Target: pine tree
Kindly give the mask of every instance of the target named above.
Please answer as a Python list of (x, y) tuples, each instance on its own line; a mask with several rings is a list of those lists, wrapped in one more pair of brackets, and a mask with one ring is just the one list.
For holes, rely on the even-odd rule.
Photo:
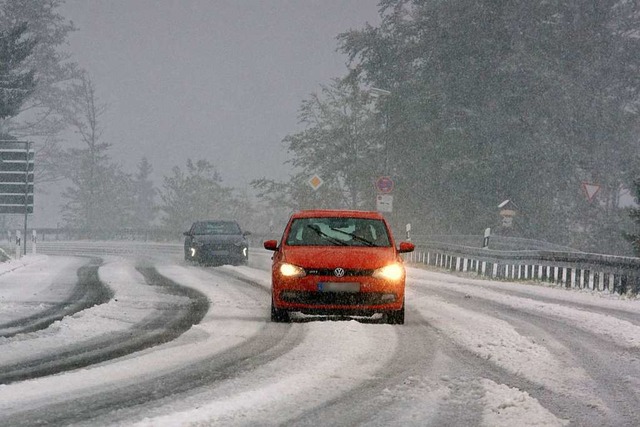
[(23, 23), (5, 31), (0, 31), (0, 120), (16, 116), (19, 112), (22, 105), (33, 92), (36, 86), (35, 73), (34, 69), (26, 69), (25, 63), (33, 51), (36, 44), (34, 39), (26, 37), (27, 25)]
[(35, 86), (30, 95), (13, 116), (5, 120), (2, 124), (4, 132), (19, 138), (33, 141), (36, 149), (36, 160), (35, 179), (40, 183), (57, 181), (63, 178), (56, 166), (64, 155), (60, 133), (68, 126), (60, 113), (69, 97), (67, 90), (80, 73), (76, 63), (72, 61), (69, 53), (64, 51), (68, 44), (68, 35), (77, 29), (58, 12), (65, 0), (0, 0), (0, 29), (7, 31), (19, 23), (26, 23), (27, 27), (25, 37), (35, 43), (32, 53), (24, 62), (25, 70), (33, 70)]

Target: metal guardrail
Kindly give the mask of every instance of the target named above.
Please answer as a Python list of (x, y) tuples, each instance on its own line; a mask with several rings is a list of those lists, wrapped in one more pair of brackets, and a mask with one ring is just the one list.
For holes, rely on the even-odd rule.
[[(36, 243), (36, 252), (41, 254), (56, 255), (89, 255), (102, 256), (113, 255), (120, 256), (148, 254), (158, 255), (157, 254), (170, 256), (181, 255), (183, 250), (183, 243), (177, 243), (137, 242), (133, 241), (46, 241)], [(33, 252), (33, 244), (29, 242), (27, 250), (28, 254)]]
[(416, 244), (416, 251), (405, 255), (405, 260), (412, 263), (420, 263), (460, 272), (470, 272), (485, 277), (509, 280), (535, 280), (558, 284), (568, 288), (588, 289), (621, 294), (629, 294), (637, 295), (640, 291), (640, 258), (595, 254), (571, 251), (541, 250), (495, 250), (431, 241), (424, 241)]

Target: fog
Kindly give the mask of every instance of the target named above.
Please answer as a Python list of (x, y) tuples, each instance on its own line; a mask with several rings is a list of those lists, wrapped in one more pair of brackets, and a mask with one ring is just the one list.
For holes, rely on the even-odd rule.
[[(640, 41), (630, 29), (640, 25), (635, 3), (601, 4), (596, 9), (520, 2), (511, 6), (487, 2), (474, 3), (346, 1), (172, 1), (130, 0), (107, 1), (57, 0), (46, 6), (12, 0), (6, 22), (33, 21), (32, 34), (43, 42), (22, 67), (42, 77), (31, 94), (26, 86), (23, 112), (32, 109), (33, 123), (8, 115), (23, 131), (12, 136), (37, 139), (38, 175), (32, 226), (37, 227), (67, 226), (89, 230), (162, 225), (167, 229), (181, 229), (200, 217), (232, 217), (254, 229), (276, 218), (284, 221), (292, 209), (331, 208), (379, 210), (376, 183), (383, 176), (394, 181), (386, 210), (398, 230), (413, 224), (416, 235), (481, 234), (487, 227), (506, 236), (538, 239), (586, 251), (630, 255), (633, 221), (624, 209), (631, 205), (637, 166), (637, 63)], [(503, 227), (497, 206), (505, 199), (518, 205), (518, 219)], [(186, 189), (182, 174), (186, 166), (187, 175), (210, 180)], [(78, 166), (83, 160), (72, 148), (91, 153), (87, 169)], [(316, 175), (325, 183), (321, 189), (306, 184)], [(92, 120), (86, 109), (107, 106)], [(92, 141), (80, 137), (93, 122)], [(585, 186), (599, 190), (590, 196), (583, 194)], [(144, 176), (136, 179), (144, 158)], [(175, 175), (179, 184), (165, 185)], [(95, 165), (112, 171), (94, 172)], [(187, 194), (198, 194), (198, 200), (185, 198)], [(383, 98), (370, 89), (383, 89)]]
[(69, 38), (69, 52), (77, 63), (88, 71), (96, 87), (98, 97), (109, 106), (103, 119), (104, 141), (113, 144), (109, 154), (132, 172), (143, 155), (151, 162), (157, 182), (175, 166), (184, 166), (187, 158), (203, 158), (212, 162), (220, 172), (226, 185), (241, 188), (253, 179), (265, 176), (284, 180), (289, 174), (283, 163), (286, 159), (282, 138), (297, 129), (297, 111), (303, 99), (334, 77), (343, 76), (346, 71), (346, 57), (336, 51), (336, 35), (352, 28), (361, 28), (366, 22), (379, 23), (376, 0), (326, 0), (318, 1), (276, 0), (211, 1), (207, 0), (180, 1), (176, 0), (68, 0), (59, 12), (79, 28)]

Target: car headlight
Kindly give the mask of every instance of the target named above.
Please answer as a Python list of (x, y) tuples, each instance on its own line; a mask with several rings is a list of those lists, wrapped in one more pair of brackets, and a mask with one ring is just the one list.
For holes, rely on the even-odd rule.
[(404, 276), (405, 273), (403, 265), (399, 263), (394, 263), (374, 270), (372, 277), (379, 278), (387, 280), (396, 281), (401, 280)]
[(292, 264), (284, 263), (280, 265), (279, 270), (281, 275), (287, 277), (302, 277), (306, 275), (305, 270), (302, 268), (294, 265)]

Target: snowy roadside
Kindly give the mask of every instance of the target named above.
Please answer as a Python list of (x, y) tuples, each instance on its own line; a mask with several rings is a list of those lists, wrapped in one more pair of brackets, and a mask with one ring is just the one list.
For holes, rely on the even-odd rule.
[(76, 270), (84, 261), (69, 257), (49, 257), (45, 255), (28, 255), (20, 259), (0, 263), (0, 325), (24, 318), (33, 316), (65, 300), (72, 291), (77, 279)]
[(0, 276), (13, 271), (20, 268), (37, 263), (42, 262), (48, 259), (48, 255), (28, 254), (17, 259), (11, 258), (4, 262), (0, 263)]

